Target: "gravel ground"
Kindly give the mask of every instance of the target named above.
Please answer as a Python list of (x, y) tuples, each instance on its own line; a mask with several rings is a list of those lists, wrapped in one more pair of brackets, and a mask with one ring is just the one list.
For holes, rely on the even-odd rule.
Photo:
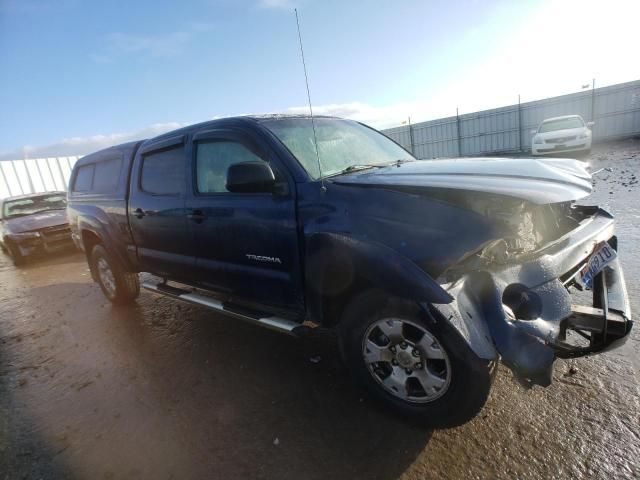
[[(362, 398), (338, 363), (335, 342), (326, 336), (296, 340), (215, 315), (144, 292), (134, 308), (113, 308), (90, 278), (82, 255), (74, 254), (32, 262), (18, 271), (0, 257), (0, 478), (79, 478), (83, 479), (164, 478), (392, 479), (455, 478), (640, 478), (640, 334), (637, 326), (624, 348), (590, 358), (556, 362), (553, 385), (528, 391), (517, 385), (506, 368), (500, 367), (490, 398), (479, 417), (457, 429), (430, 431), (400, 421)], [(587, 202), (603, 205), (617, 215), (619, 243), (633, 311), (640, 312), (640, 226), (640, 139), (596, 146), (587, 160), (593, 169), (612, 167), (594, 179), (595, 191)]]

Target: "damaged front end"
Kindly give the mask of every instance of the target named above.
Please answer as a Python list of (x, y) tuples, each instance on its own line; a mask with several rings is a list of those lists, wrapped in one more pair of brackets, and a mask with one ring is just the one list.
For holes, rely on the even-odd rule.
[(439, 312), (456, 327), (480, 358), (493, 359), (497, 353), (523, 384), (548, 386), (551, 381), (553, 363), (556, 358), (571, 358), (604, 351), (621, 345), (628, 337), (632, 324), (624, 277), (619, 261), (615, 257), (595, 273), (593, 279), (585, 284), (583, 273), (596, 249), (606, 243), (613, 252), (617, 251), (613, 217), (607, 212), (597, 207), (577, 206), (571, 202), (541, 205), (506, 197), (465, 195), (457, 198), (456, 203), (489, 217), (502, 234), (443, 272), (438, 280), (454, 299), (452, 303), (435, 305)]

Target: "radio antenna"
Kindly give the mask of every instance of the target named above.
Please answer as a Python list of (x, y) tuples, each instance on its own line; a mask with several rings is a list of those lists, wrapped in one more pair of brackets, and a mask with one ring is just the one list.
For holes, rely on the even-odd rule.
[(311, 121), (313, 134), (314, 145), (319, 172), (321, 183), (321, 190), (326, 193), (326, 188), (322, 174), (321, 162), (319, 156), (319, 152), (316, 133), (311, 99), (307, 72), (304, 54), (297, 8), (294, 8), (300, 47), (304, 73), (308, 101)]

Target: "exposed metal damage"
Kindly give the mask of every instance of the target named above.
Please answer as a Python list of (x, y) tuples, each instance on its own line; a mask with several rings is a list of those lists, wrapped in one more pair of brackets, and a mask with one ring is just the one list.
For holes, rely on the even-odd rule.
[(596, 207), (575, 206), (570, 202), (546, 205), (529, 205), (525, 202), (503, 199), (501, 210), (492, 216), (504, 229), (505, 237), (492, 241), (443, 273), (440, 279), (454, 300), (450, 305), (437, 305), (438, 310), (460, 330), (480, 357), (490, 359), (500, 357), (522, 383), (528, 386), (535, 384), (546, 386), (550, 384), (553, 363), (556, 358), (578, 357), (612, 348), (625, 341), (632, 325), (622, 270), (617, 259), (608, 264), (594, 279), (592, 305), (575, 305), (571, 293), (585, 288), (579, 279), (581, 271), (598, 245), (607, 242), (615, 251), (618, 243), (613, 231), (613, 216)]

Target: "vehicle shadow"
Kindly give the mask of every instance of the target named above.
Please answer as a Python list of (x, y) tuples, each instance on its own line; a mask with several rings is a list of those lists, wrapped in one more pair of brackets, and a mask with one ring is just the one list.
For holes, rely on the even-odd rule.
[(15, 269), (21, 271), (28, 271), (40, 268), (61, 265), (85, 259), (84, 254), (72, 248), (55, 252), (56, 253), (35, 255), (31, 257), (27, 257), (25, 263), (19, 266), (14, 265), (10, 257), (5, 252), (0, 252), (0, 270)]
[(42, 436), (37, 423), (14, 393), (22, 387), (24, 380), (24, 366), (16, 364), (6, 340), (8, 335), (0, 322), (0, 479), (25, 478), (52, 479), (64, 478), (69, 479), (75, 478), (56, 457), (55, 446), (48, 443)]
[[(43, 422), (54, 430), (64, 423), (75, 425), (77, 432), (64, 454), (71, 471), (119, 477), (135, 470), (144, 477), (173, 474), (177, 478), (202, 478), (215, 473), (218, 478), (398, 478), (425, 448), (432, 434), (428, 429), (400, 420), (368, 401), (354, 386), (340, 362), (335, 337), (319, 334), (296, 340), (195, 307), (188, 306), (144, 292), (136, 304), (126, 308), (107, 305), (95, 285), (67, 283), (38, 288), (31, 293), (40, 302), (65, 302), (53, 308), (63, 315), (47, 320), (45, 310), (39, 320), (50, 323), (52, 333), (58, 328), (71, 332), (63, 343), (56, 343), (57, 360), (63, 367), (51, 381), (88, 386), (79, 391), (64, 385), (44, 386), (37, 401), (48, 404)], [(60, 398), (48, 399), (46, 392), (57, 392)]]

